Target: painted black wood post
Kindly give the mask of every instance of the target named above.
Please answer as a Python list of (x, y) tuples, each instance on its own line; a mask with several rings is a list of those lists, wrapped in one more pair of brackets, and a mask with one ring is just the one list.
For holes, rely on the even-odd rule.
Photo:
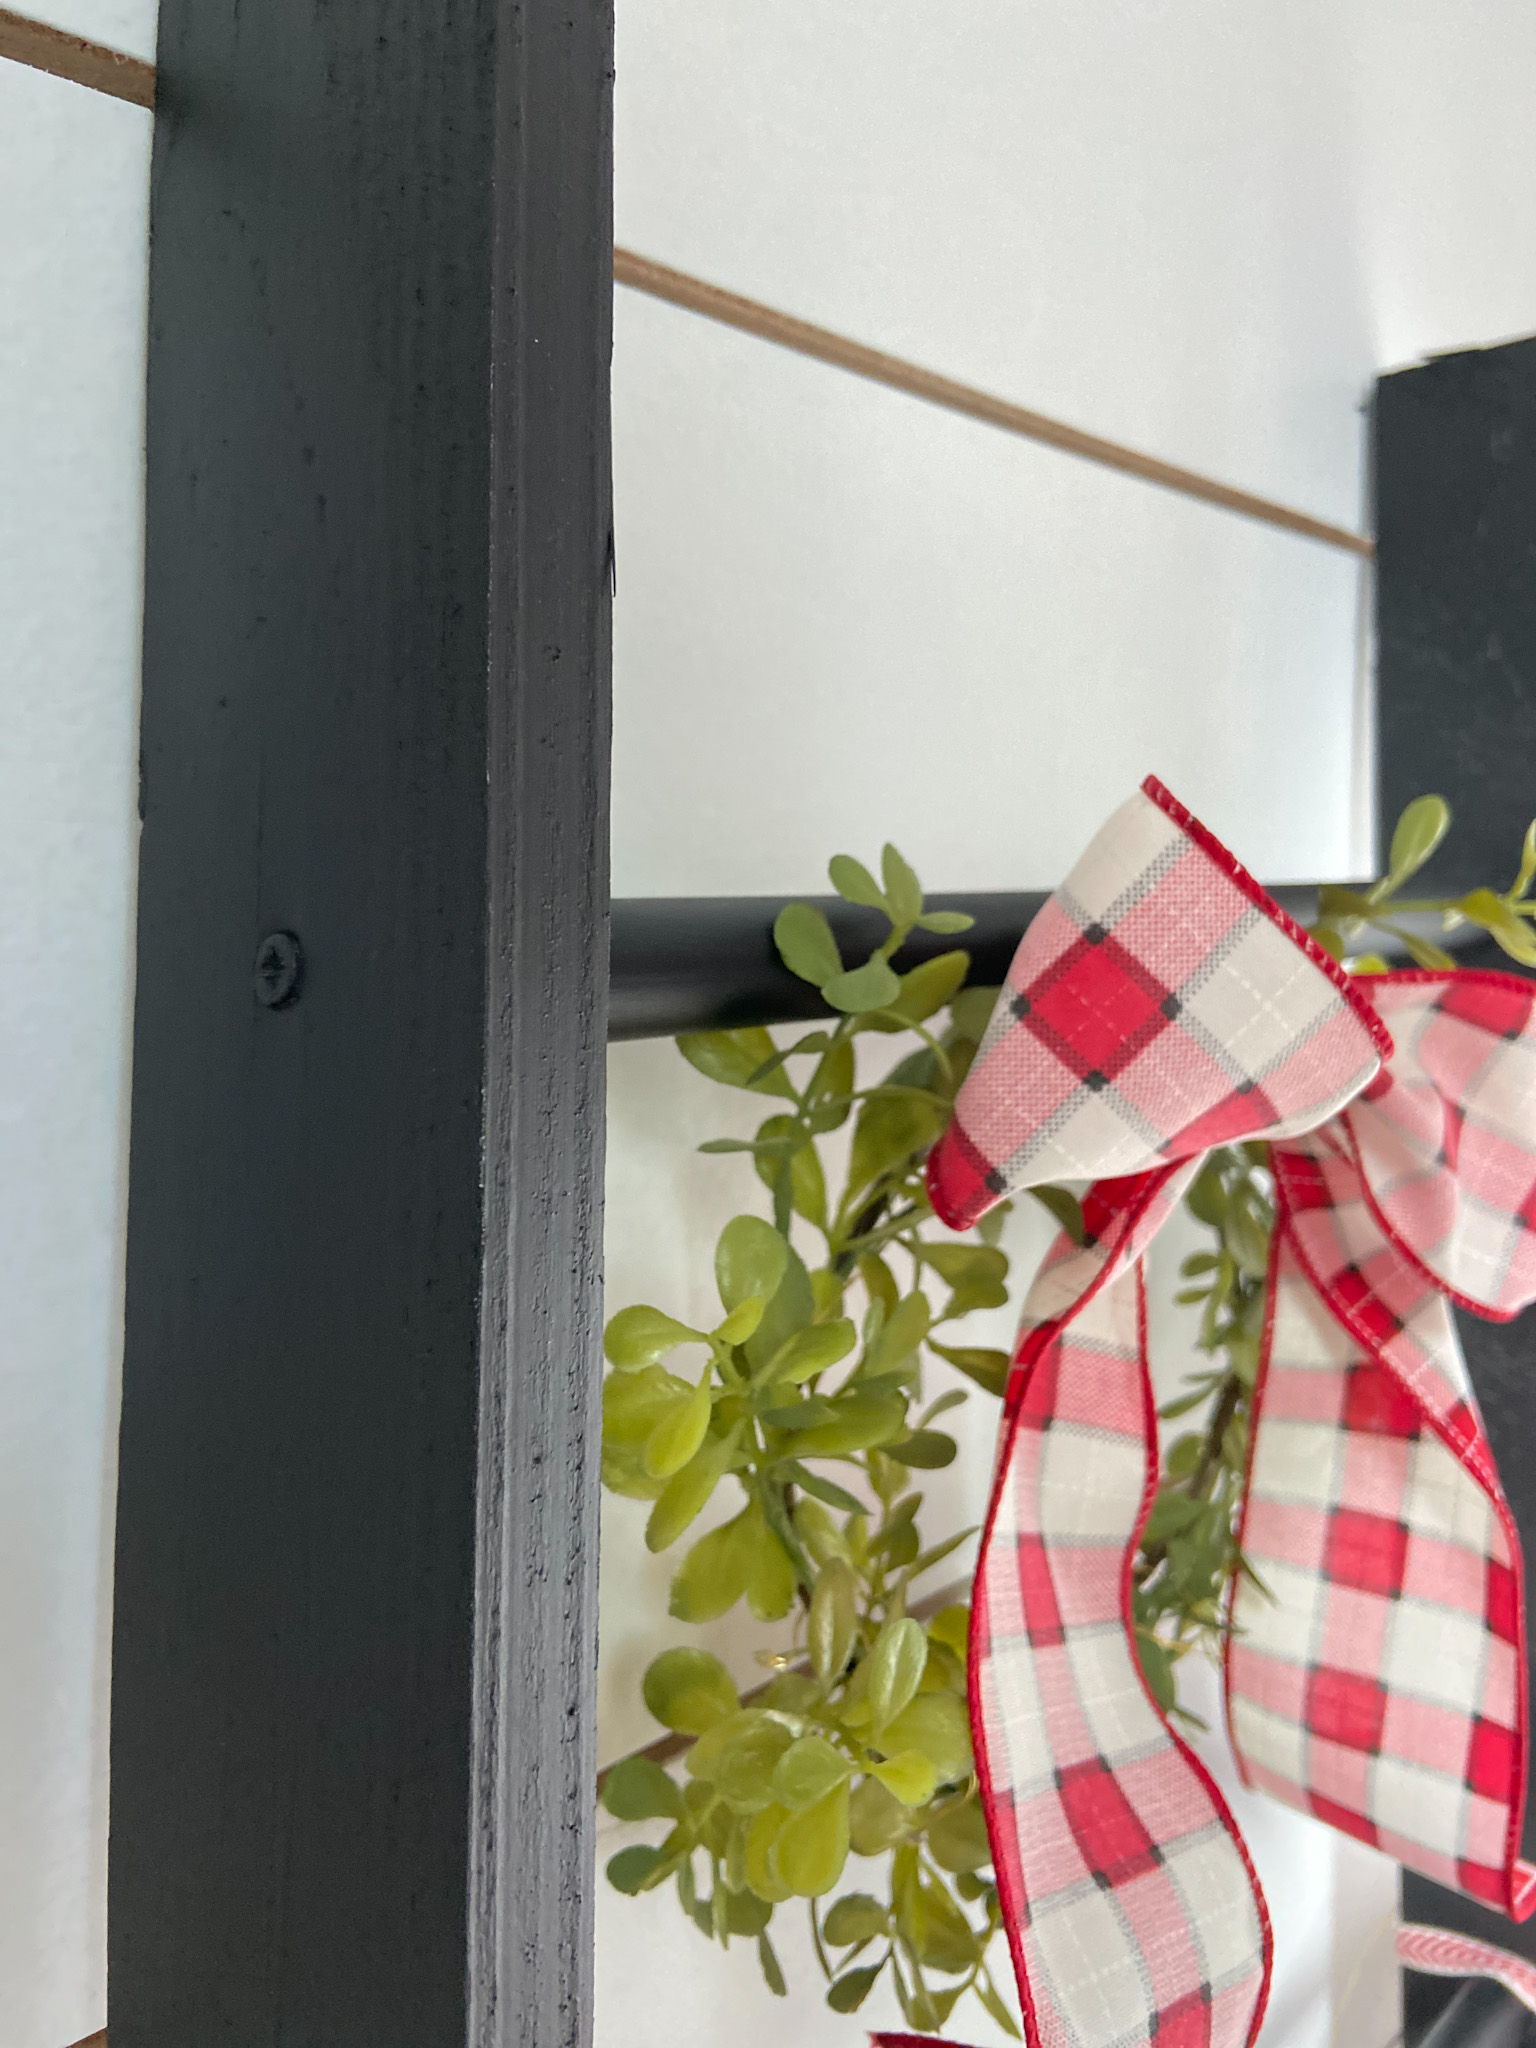
[[(1383, 845), (1400, 808), (1415, 795), (1435, 790), (1450, 799), (1456, 827), (1425, 875), (1426, 886), (1440, 893), (1511, 881), (1525, 828), (1536, 813), (1536, 339), (1437, 359), (1379, 381), (1374, 408), (1374, 488), (1378, 542), (1378, 727)], [(1528, 1587), (1536, 1583), (1536, 1309), (1501, 1326), (1458, 1311), (1457, 1321), (1491, 1442), (1522, 1537)], [(1403, 1884), (1404, 1917), (1471, 1933), (1536, 1960), (1536, 1920), (1519, 1926), (1410, 1872)], [(1408, 2039), (1413, 2041), (1455, 1991), (1455, 1983), (1408, 1975), (1405, 2007)], [(1490, 943), (1465, 953), (1465, 963), (1519, 971)], [(1524, 1855), (1536, 1851), (1536, 1812), (1528, 1806)]]
[(565, 2048), (590, 2034), (597, 1343), (607, 927), (611, 9), (608, 0), (162, 0), (152, 213), (141, 871), (113, 1685), (109, 2025), (112, 2048)]

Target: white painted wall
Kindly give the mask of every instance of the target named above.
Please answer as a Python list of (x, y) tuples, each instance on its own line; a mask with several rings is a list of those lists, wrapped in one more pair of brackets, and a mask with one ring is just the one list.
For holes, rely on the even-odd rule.
[[(963, 0), (957, 5), (619, 0), (618, 229), (628, 245), (1107, 434), (1349, 524), (1361, 510), (1359, 402), (1377, 366), (1536, 328), (1536, 159), (1527, 147), (1536, 11), (1514, 0), (1292, 0), (1264, 10), (1209, 0)], [(1102, 812), (1153, 767), (1272, 879), (1344, 871), (1367, 861), (1356, 659), (1359, 580), (1349, 560), (1081, 467), (620, 293), (615, 369), (618, 556), (615, 886), (622, 893), (814, 889), (827, 852), (898, 836), (936, 887), (1012, 887), (1052, 881)], [(63, 2048), (102, 2019), (105, 1711), (131, 917), (147, 116), (0, 65), (0, 2048)], [(609, 1265), (614, 1301), (655, 1293), (686, 1304), (730, 1198), (728, 1169), (687, 1152), (715, 1108), (666, 1046), (614, 1050)], [(808, 1993), (787, 2015), (753, 1988), (748, 1957), (712, 1958), (669, 1901), (603, 1898), (599, 2032), (605, 2047), (852, 2038)], [(1370, 1960), (1345, 2012), (1344, 1986), (1388, 1891), (1368, 1856), (1274, 1813), (1248, 1824), (1282, 1929), (1282, 1973), (1270, 2039), (1321, 2048), (1332, 2021), (1374, 2048), (1389, 1978)], [(665, 1624), (659, 1571), (636, 1568), (623, 1508), (606, 1523), (604, 1734), (610, 1754), (648, 1733), (625, 1698)], [(152, 56), (154, 0), (29, 0), (57, 23)], [(957, 1512), (986, 1469), (980, 1437), (949, 1476)]]
[(149, 115), (0, 63), (0, 2048), (63, 2048), (99, 2027), (104, 2013), (108, 1659), (121, 1293), (136, 787), (144, 293)]
[[(1434, 349), (1498, 339), (1536, 325), (1536, 160), (1527, 146), (1536, 14), (1520, 0), (1294, 0), (1262, 9), (1216, 0), (964, 0), (960, 5), (620, 0), (616, 231), (626, 245), (1099, 432), (1348, 525), (1361, 517), (1361, 402), (1377, 369)], [(615, 354), (619, 601), (616, 650), (615, 887), (620, 894), (814, 887), (825, 843), (869, 848), (892, 828), (936, 887), (1045, 885), (1063, 869), (1080, 828), (1153, 768), (1271, 880), (1361, 868), (1369, 856), (1355, 735), (1357, 570), (1348, 559), (1010, 440), (621, 290)]]

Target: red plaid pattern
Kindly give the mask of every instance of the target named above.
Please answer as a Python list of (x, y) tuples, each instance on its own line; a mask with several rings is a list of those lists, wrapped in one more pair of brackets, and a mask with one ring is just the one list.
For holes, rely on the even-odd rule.
[(1523, 1915), (1536, 1879), (1516, 1858), (1526, 1750), (1520, 1556), (1457, 1347), (1447, 1296), (1505, 1316), (1536, 1293), (1536, 990), (1507, 976), (1402, 974), (1353, 985), (1156, 782), (1104, 828), (1027, 934), (928, 1180), (937, 1213), (963, 1228), (1005, 1191), (1058, 1178), (1090, 1178), (1087, 1245), (1054, 1244), (1027, 1299), (973, 1599), (971, 1713), (998, 1878), (1032, 2048), (1133, 2048), (1166, 2037), (1187, 2048), (1238, 2048), (1257, 2033), (1269, 1967), (1264, 1905), (1228, 1810), (1145, 1691), (1130, 1636), (1129, 1572), (1156, 1475), (1156, 1434), (1145, 1370), (1139, 1259), (1210, 1147), (1252, 1134), (1272, 1139), (1279, 1219), (1243, 1541), (1277, 1600), (1239, 1592), (1227, 1684), (1234, 1745), (1250, 1779), (1443, 1881)]
[(1536, 2014), (1536, 1967), (1522, 1958), (1483, 1941), (1422, 1925), (1406, 1922), (1397, 1929), (1396, 1946), (1398, 1957), (1405, 1967), (1424, 1974), (1455, 1977), (1484, 1976), (1499, 1982), (1531, 2011)]
[(1053, 1181), (1125, 1176), (1255, 1134), (1310, 1129), (1360, 1091), (1391, 1044), (1374, 1013), (1349, 995), (1344, 976), (1152, 778), (1113, 816), (1033, 922), (1021, 943), (950, 1130), (934, 1155), (929, 1181), (936, 1210), (955, 1228), (967, 1227), (1007, 1189)]
[(1350, 1109), (1348, 1121), (1362, 1159), (1369, 1162), (1369, 1196), (1381, 1229), (1409, 1262), (1421, 1266), (1439, 1289), (1487, 1318), (1507, 1319), (1536, 1294), (1536, 1155), (1531, 1146), (1536, 1112), (1536, 1036), (1531, 1027), (1536, 985), (1505, 974), (1469, 971), (1451, 975), (1409, 971), (1372, 980), (1371, 995), (1396, 1044), (1391, 1065)]
[(1049, 2048), (1085, 2041), (1201, 2047), (1248, 2038), (1266, 1978), (1263, 1905), (1225, 1804), (1200, 1764), (1170, 1730), (1146, 1690), (1126, 1624), (1127, 1565), (1156, 1480), (1155, 1427), (1141, 1335), (1141, 1277), (1138, 1265), (1103, 1284), (1095, 1275), (1092, 1298), (1040, 1346), (1013, 1405), (972, 1613), (972, 1704), (998, 1880), (1031, 2038)]
[[(1460, 1372), (1449, 1308), (1438, 1294), (1417, 1311), (1413, 1383), (1355, 1338), (1303, 1269), (1291, 1233), (1280, 1229), (1271, 1284), (1271, 1333), (1256, 1417), (1241, 1543), (1273, 1599), (1242, 1582), (1235, 1594), (1226, 1671), (1231, 1741), (1249, 1782), (1376, 1846), (1438, 1881), (1511, 1912), (1523, 1878), (1514, 1862), (1524, 1781), (1519, 1546), (1479, 1436), (1466, 1436), (1471, 1409), (1463, 1398), (1447, 1415), (1442, 1388)], [(1434, 1374), (1435, 1407), (1419, 1398), (1425, 1375)]]

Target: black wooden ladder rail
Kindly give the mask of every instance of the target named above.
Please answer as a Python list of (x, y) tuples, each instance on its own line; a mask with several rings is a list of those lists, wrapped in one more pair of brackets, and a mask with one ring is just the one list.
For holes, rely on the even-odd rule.
[(111, 2048), (579, 2048), (591, 2032), (600, 1234), (607, 917), (612, 18), (608, 0), (262, 0), (161, 0), (151, 212), (140, 887), (112, 1702), (108, 1941)]

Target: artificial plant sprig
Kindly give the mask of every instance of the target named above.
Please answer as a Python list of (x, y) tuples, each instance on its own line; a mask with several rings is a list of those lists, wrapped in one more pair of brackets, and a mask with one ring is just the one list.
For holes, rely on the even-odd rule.
[[(963, 1341), (968, 1316), (1006, 1303), (1008, 1259), (996, 1242), (1006, 1209), (966, 1242), (936, 1223), (922, 1172), (980, 1042), (996, 991), (965, 987), (970, 958), (954, 949), (899, 973), (892, 962), (913, 930), (958, 934), (970, 919), (927, 909), (911, 866), (887, 846), (879, 879), (847, 856), (832, 862), (831, 880), (847, 900), (882, 911), (889, 930), (864, 961), (846, 966), (826, 918), (810, 904), (786, 906), (774, 932), (784, 962), (820, 990), (834, 1016), (780, 1047), (765, 1029), (695, 1034), (678, 1041), (686, 1059), (714, 1081), (769, 1098), (773, 1108), (751, 1140), (715, 1139), (704, 1151), (749, 1155), (769, 1194), (773, 1218), (734, 1217), (715, 1248), (722, 1319), (703, 1330), (647, 1305), (619, 1311), (607, 1329), (603, 1476), (613, 1490), (652, 1501), (645, 1540), (654, 1551), (681, 1542), (722, 1483), (740, 1489), (735, 1514), (687, 1544), (672, 1580), (671, 1614), (689, 1624), (712, 1620), (742, 1600), (765, 1622), (794, 1616), (811, 1668), (783, 1674), (746, 1706), (719, 1661), (696, 1649), (668, 1650), (647, 1672), (645, 1702), (663, 1724), (691, 1737), (683, 1787), (643, 1758), (616, 1767), (604, 1787), (611, 1812), (671, 1823), (659, 1845), (623, 1851), (609, 1866), (613, 1883), (632, 1892), (674, 1881), (682, 1907), (712, 1939), (753, 1938), (770, 1987), (784, 1988), (768, 1929), (775, 1910), (803, 1896), (835, 2010), (852, 2012), (886, 1973), (912, 2026), (932, 2032), (968, 1990), (1012, 2031), (985, 1957), (1000, 1918), (973, 1764), (965, 1699), (966, 1607), (953, 1604), (925, 1623), (908, 1614), (909, 1590), (975, 1533), (965, 1529), (924, 1545), (916, 1474), (950, 1464), (957, 1448), (941, 1420), (968, 1395), (962, 1384), (924, 1395), (924, 1356), (998, 1395), (1007, 1373), (1007, 1353)], [(911, 1032), (919, 1043), (876, 1080), (860, 1080), (855, 1041)], [(880, 1889), (837, 1891), (850, 1854), (885, 1867)], [(820, 1141), (851, 1123), (843, 1185), (831, 1187)], [(1052, 1213), (1080, 1235), (1082, 1218), (1070, 1194), (1046, 1191)]]
[(1425, 795), (1405, 808), (1394, 831), (1386, 873), (1365, 890), (1334, 885), (1319, 890), (1319, 919), (1311, 928), (1313, 935), (1336, 959), (1347, 960), (1354, 972), (1385, 972), (1388, 962), (1356, 943), (1373, 930), (1392, 940), (1421, 967), (1449, 971), (1457, 965), (1452, 955), (1422, 932), (1401, 923), (1403, 917), (1437, 918), (1445, 934), (1468, 922), (1485, 930), (1510, 957), (1525, 967), (1536, 967), (1536, 900), (1528, 893), (1536, 873), (1536, 821), (1527, 830), (1516, 877), (1506, 892), (1480, 886), (1458, 896), (1403, 897), (1400, 892), (1439, 847), (1451, 825), (1451, 809), (1440, 795)]

